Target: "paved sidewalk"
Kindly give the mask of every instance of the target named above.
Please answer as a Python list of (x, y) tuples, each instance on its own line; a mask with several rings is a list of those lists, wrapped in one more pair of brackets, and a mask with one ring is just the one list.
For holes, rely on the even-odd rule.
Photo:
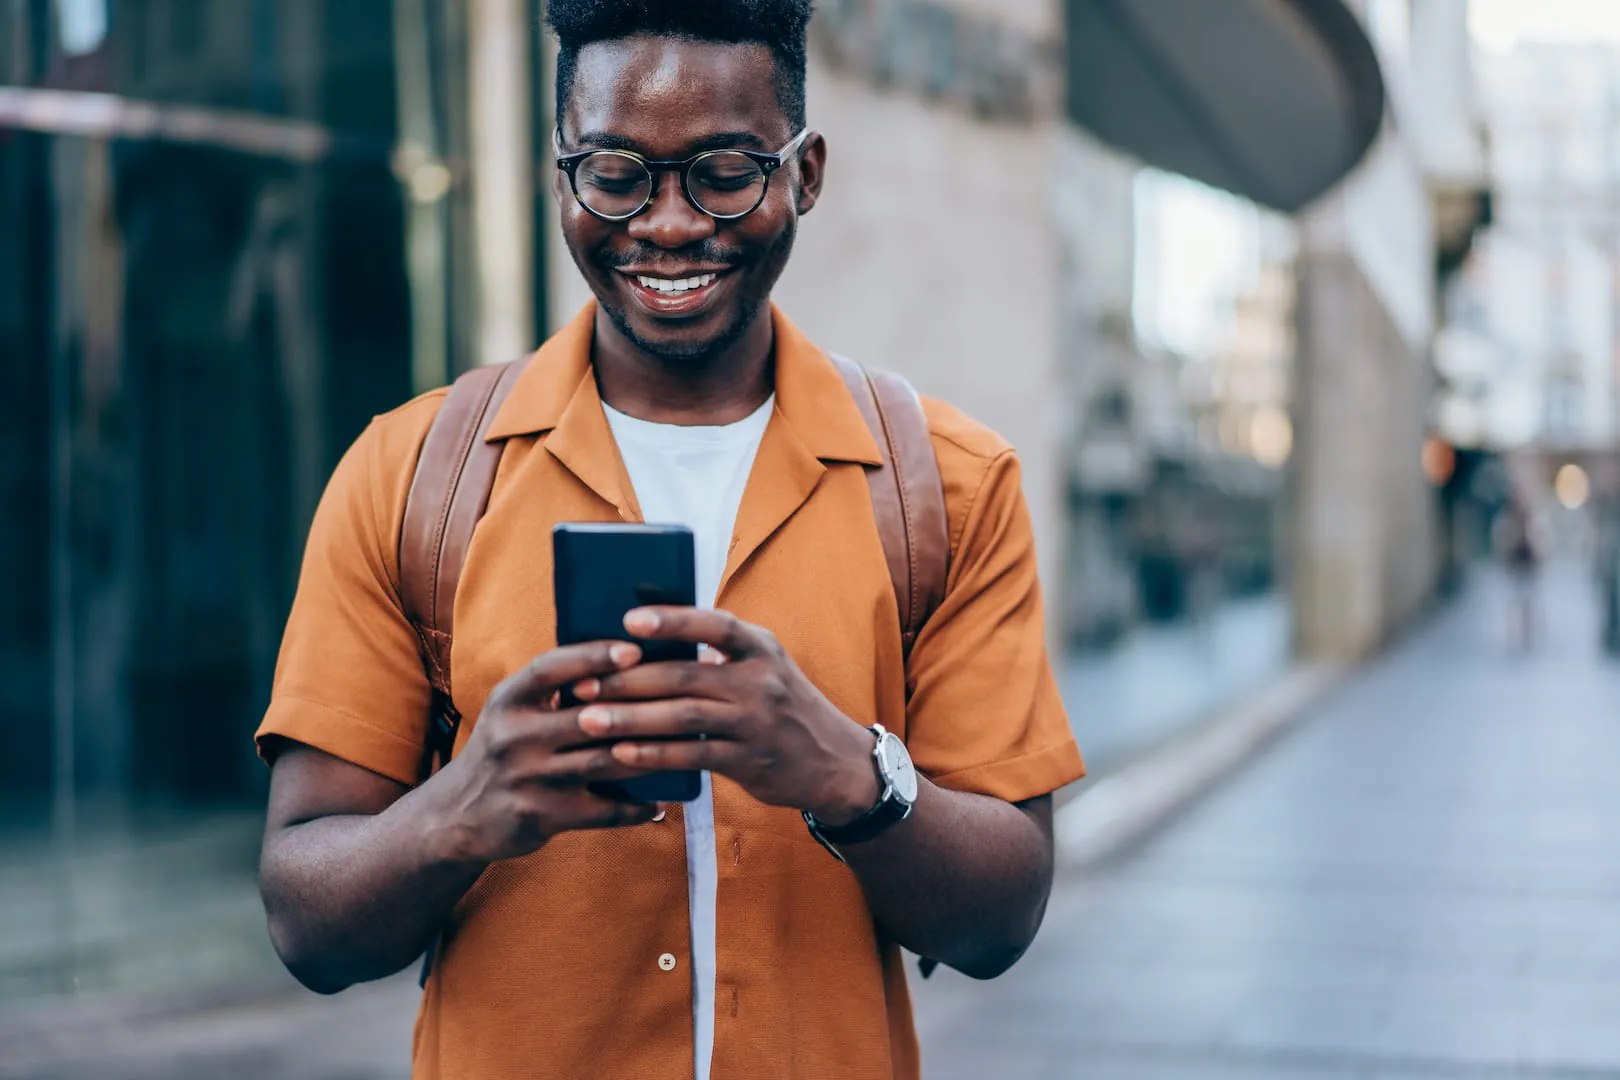
[(1620, 1077), (1620, 673), (1601, 659), (1585, 578), (1561, 567), (1546, 584), (1546, 636), (1528, 657), (1504, 649), (1501, 584), (1485, 575), (1451, 611), (1316, 707), (1307, 722), (1142, 849), (1091, 876), (1062, 879), (1036, 949), (1009, 977), (985, 987), (945, 973), (918, 993), (929, 1079), (1229, 1080), (1359, 1078), (1390, 1080)]

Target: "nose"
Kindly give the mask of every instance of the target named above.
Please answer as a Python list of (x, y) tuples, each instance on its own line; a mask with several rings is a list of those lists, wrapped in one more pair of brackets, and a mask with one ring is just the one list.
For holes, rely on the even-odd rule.
[(667, 249), (677, 249), (712, 237), (718, 229), (714, 219), (698, 211), (686, 197), (677, 174), (665, 172), (655, 175), (653, 198), (646, 210), (627, 224), (631, 237)]

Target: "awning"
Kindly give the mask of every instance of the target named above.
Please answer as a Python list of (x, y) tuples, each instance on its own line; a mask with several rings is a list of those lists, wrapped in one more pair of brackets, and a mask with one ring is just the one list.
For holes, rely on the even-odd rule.
[(1285, 212), (1294, 212), (1325, 192), (1356, 165), (1378, 132), (1385, 107), (1385, 90), (1376, 54), (1357, 17), (1339, 0), (1068, 0), (1068, 112), (1078, 124), (1151, 165), (1188, 176)]

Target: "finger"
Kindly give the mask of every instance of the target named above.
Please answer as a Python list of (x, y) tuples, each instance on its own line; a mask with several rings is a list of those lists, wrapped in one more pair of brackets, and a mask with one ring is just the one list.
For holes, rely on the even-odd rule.
[(495, 692), (503, 703), (542, 705), (547, 704), (554, 693), (564, 687), (588, 678), (605, 676), (635, 665), (641, 658), (641, 650), (631, 643), (600, 641), (560, 647), (539, 656), (500, 684)]
[(646, 824), (654, 821), (661, 808), (655, 804), (631, 803), (602, 797), (581, 789), (570, 796), (563, 809), (562, 820), (564, 830), (599, 830)]
[(556, 711), (545, 706), (503, 706), (498, 716), (484, 715), (477, 724), (474, 736), (482, 739), (489, 756), (498, 761), (520, 778), (543, 778), (548, 776), (549, 761), (558, 755), (599, 748), (603, 745), (602, 740), (586, 735), (579, 723), (580, 707)]
[(678, 698), (654, 701), (595, 704), (580, 711), (578, 722), (580, 730), (588, 737), (599, 739), (693, 738), (728, 739), (735, 737), (741, 717), (740, 711), (729, 703), (700, 698)]
[(644, 771), (624, 763), (612, 755), (611, 746), (598, 746), (590, 748), (550, 754), (537, 763), (530, 774), (535, 781), (555, 786), (572, 786), (583, 787), (588, 784), (629, 779), (641, 775)]
[(677, 771), (713, 771), (727, 776), (747, 756), (747, 748), (740, 742), (722, 739), (708, 739), (703, 741), (689, 740), (654, 742), (627, 741), (614, 744), (611, 751), (614, 757), (623, 764), (642, 772)]
[(626, 615), (624, 623), (628, 632), (641, 639), (682, 641), (711, 646), (730, 658), (736, 659), (767, 652), (773, 639), (764, 629), (745, 622), (729, 612), (720, 610), (676, 607), (650, 607), (633, 610)]
[(732, 696), (734, 680), (729, 673), (722, 673), (713, 665), (700, 662), (665, 662), (642, 665), (601, 679), (588, 680), (575, 686), (575, 693), (582, 701), (591, 702), (652, 700), (681, 697), (699, 697), (726, 700)]

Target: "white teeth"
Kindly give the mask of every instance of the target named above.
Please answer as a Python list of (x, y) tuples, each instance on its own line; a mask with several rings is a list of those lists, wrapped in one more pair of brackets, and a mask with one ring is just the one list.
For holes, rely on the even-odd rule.
[(707, 286), (716, 280), (717, 274), (706, 274), (700, 276), (683, 279), (671, 279), (637, 276), (638, 282), (648, 289), (669, 295), (675, 295)]

